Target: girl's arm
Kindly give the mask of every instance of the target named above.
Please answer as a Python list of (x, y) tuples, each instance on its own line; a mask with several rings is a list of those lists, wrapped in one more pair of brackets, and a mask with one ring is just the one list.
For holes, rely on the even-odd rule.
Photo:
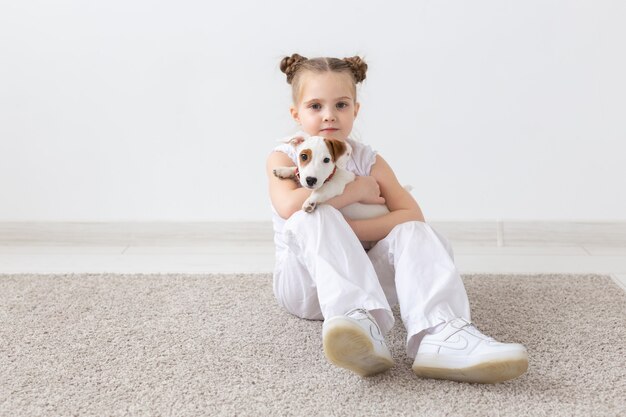
[[(286, 153), (275, 151), (270, 154), (267, 160), (266, 171), (268, 177), (270, 197), (273, 206), (282, 218), (287, 219), (294, 213), (301, 210), (304, 201), (308, 198), (312, 191), (308, 189), (300, 187), (294, 180), (283, 180), (274, 176), (273, 171), (274, 168), (284, 166), (294, 166), (293, 162)], [(372, 177), (357, 177), (356, 180), (348, 184), (342, 194), (331, 199), (325, 203), (339, 209), (353, 203), (358, 202), (373, 204), (384, 204), (386, 200), (379, 195), (377, 181)]]
[(372, 219), (354, 220), (346, 219), (359, 239), (362, 241), (377, 241), (384, 238), (397, 225), (409, 221), (425, 221), (421, 209), (410, 193), (401, 186), (391, 168), (381, 156), (377, 154), (375, 163), (371, 170), (371, 174), (379, 184), (382, 196), (385, 200), (390, 213)]

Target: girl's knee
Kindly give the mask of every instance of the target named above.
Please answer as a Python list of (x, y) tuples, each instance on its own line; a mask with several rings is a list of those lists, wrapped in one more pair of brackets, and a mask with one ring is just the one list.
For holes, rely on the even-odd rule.
[(413, 232), (416, 230), (424, 230), (427, 225), (423, 222), (419, 221), (407, 221), (397, 225), (391, 230), (390, 234), (395, 234), (407, 231), (409, 232)]
[(442, 245), (448, 253), (451, 258), (454, 259), (452, 247), (448, 239), (431, 226), (424, 222), (418, 221), (409, 221), (404, 223), (399, 224), (393, 228), (390, 234), (399, 235), (404, 235), (408, 237), (414, 236), (415, 233), (419, 233), (426, 239), (434, 239)]
[(285, 227), (293, 227), (296, 225), (310, 223), (316, 223), (320, 218), (337, 219), (345, 220), (339, 210), (327, 204), (322, 204), (317, 206), (313, 212), (309, 213), (302, 210), (295, 212), (292, 216), (288, 218), (285, 224)]

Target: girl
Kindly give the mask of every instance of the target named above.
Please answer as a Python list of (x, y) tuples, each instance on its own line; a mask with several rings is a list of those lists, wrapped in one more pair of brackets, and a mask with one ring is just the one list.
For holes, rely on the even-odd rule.
[[(387, 162), (370, 147), (349, 138), (360, 107), (356, 95), (356, 84), (365, 80), (367, 65), (361, 58), (307, 58), (294, 54), (283, 59), (280, 66), (292, 88), (293, 104), (289, 111), (305, 134), (337, 139), (350, 143), (353, 151), (346, 168), (357, 175), (356, 180), (346, 186), (344, 193), (320, 205), (310, 214), (299, 209), (312, 191), (294, 181), (277, 179), (272, 173), (275, 167), (295, 165), (298, 157), (293, 146), (287, 143), (277, 146), (267, 159), (267, 171), (275, 234), (276, 258), (273, 287), (278, 302), (288, 311), (302, 318), (324, 320), (322, 335), (324, 352), (329, 362), (364, 376), (374, 375), (395, 365), (383, 337), (395, 325), (391, 307), (399, 302), (402, 320), (407, 330), (407, 354), (414, 359), (412, 369), (419, 376), (472, 382), (493, 383), (512, 379), (524, 373), (528, 365), (526, 348), (520, 344), (500, 343), (480, 332), (470, 321), (469, 304), (463, 283), (453, 261), (452, 251), (448, 241), (426, 223), (418, 204), (399, 183)], [(377, 218), (358, 220), (346, 219), (338, 209), (355, 202), (370, 204), (386, 204), (390, 212)], [(377, 242), (366, 252), (363, 242)]]

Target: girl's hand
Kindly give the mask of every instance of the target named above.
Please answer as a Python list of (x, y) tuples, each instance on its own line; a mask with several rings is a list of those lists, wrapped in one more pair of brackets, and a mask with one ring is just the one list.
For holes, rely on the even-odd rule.
[(385, 204), (385, 200), (380, 194), (380, 188), (376, 179), (372, 176), (356, 176), (355, 181), (355, 185), (359, 191), (360, 199), (357, 201), (364, 204)]

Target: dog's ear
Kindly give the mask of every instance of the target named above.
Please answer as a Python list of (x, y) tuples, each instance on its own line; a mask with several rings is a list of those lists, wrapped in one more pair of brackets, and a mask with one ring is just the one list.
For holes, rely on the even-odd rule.
[(342, 141), (335, 139), (324, 139), (325, 142), (330, 151), (333, 161), (336, 162), (347, 150), (346, 144)]
[(292, 138), (286, 143), (290, 143), (292, 146), (296, 147), (303, 142), (304, 142), (305, 138), (301, 136), (296, 136)]

